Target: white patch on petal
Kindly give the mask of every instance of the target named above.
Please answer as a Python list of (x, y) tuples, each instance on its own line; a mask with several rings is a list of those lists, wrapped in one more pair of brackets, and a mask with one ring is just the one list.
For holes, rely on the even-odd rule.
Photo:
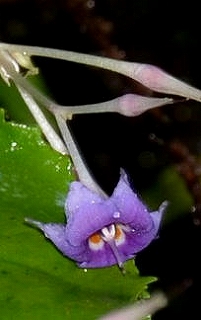
[(104, 245), (104, 242), (100, 236), (98, 236), (98, 234), (96, 235), (92, 235), (94, 236), (89, 237), (88, 242), (89, 248), (94, 251), (97, 251), (102, 249)]
[(126, 236), (123, 230), (122, 229), (121, 225), (116, 225), (115, 241), (115, 243), (117, 246), (121, 245), (125, 242), (126, 238)]

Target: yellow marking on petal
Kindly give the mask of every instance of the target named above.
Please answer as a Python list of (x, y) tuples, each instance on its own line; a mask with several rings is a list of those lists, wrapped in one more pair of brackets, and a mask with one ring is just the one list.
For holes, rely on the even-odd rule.
[(116, 245), (120, 245), (124, 243), (126, 238), (125, 234), (122, 229), (120, 225), (116, 225), (115, 228), (116, 228), (115, 233), (115, 241)]
[(101, 250), (103, 248), (104, 244), (104, 242), (99, 233), (95, 233), (91, 235), (88, 239), (89, 248), (94, 251)]
[(115, 236), (115, 240), (117, 240), (121, 238), (123, 232), (121, 228), (119, 227), (121, 226), (116, 225)]
[(100, 235), (98, 233), (94, 233), (93, 235), (89, 237), (89, 241), (96, 244), (100, 242), (102, 240)]

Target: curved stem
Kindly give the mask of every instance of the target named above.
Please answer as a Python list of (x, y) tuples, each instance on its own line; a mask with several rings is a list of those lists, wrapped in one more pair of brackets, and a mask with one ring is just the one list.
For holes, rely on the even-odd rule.
[(70, 132), (68, 125), (68, 121), (65, 120), (60, 114), (56, 113), (55, 112), (55, 117), (57, 121), (58, 126), (61, 132), (68, 149), (80, 180), (83, 184), (91, 190), (105, 197), (107, 197), (103, 190), (102, 190), (92, 177), (92, 176), (82, 158), (75, 142)]

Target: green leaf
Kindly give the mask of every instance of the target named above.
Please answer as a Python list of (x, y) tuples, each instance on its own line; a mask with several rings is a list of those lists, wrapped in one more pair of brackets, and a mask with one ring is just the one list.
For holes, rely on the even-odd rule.
[[(7, 115), (10, 119), (14, 120), (19, 123), (22, 123), (30, 125), (35, 125), (35, 120), (24, 101), (21, 97), (18, 90), (12, 82), (11, 83), (9, 87), (0, 77), (0, 108), (4, 108), (7, 112), (6, 117)], [(40, 74), (34, 77), (30, 76), (29, 77), (29, 82), (42, 91), (47, 93), (50, 98), (51, 94), (46, 86), (42, 76)], [(50, 119), (53, 121), (51, 116), (49, 112), (44, 108), (43, 111), (48, 119)]]
[(72, 319), (94, 319), (110, 310), (127, 304), (137, 299), (150, 297), (147, 290), (147, 285), (157, 279), (153, 277), (141, 277), (132, 260), (126, 264), (126, 275), (122, 275), (116, 266), (110, 268), (89, 270), (79, 269), (74, 262), (66, 258), (37, 230), (24, 223), (24, 218), (28, 217), (45, 222), (64, 222), (64, 203), (70, 182), (74, 179), (73, 168), (70, 159), (57, 153), (44, 141), (38, 128), (5, 121), (2, 109), (0, 115), (0, 250), (0, 307), (2, 320), (18, 319), (22, 320), (41, 319), (55, 320)]

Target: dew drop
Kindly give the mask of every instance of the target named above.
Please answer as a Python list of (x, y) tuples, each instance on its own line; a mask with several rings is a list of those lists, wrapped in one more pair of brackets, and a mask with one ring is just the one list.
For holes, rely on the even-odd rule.
[(120, 212), (117, 211), (113, 213), (113, 218), (120, 218)]
[(17, 148), (17, 142), (14, 141), (12, 142), (11, 143), (10, 151), (12, 152), (16, 150)]

